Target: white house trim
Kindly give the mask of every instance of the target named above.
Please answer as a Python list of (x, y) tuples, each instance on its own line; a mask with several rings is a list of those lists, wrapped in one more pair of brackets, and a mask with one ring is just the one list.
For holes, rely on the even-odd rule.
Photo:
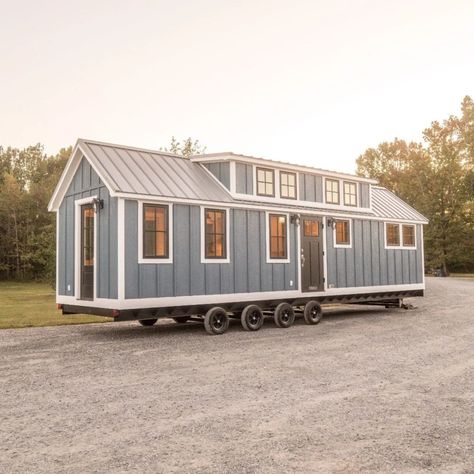
[[(74, 200), (74, 296), (75, 300), (81, 300), (81, 277), (80, 273), (81, 263), (81, 244), (82, 240), (81, 231), (81, 211), (80, 207), (85, 204), (93, 203), (98, 197), (96, 195), (80, 199)], [(94, 215), (94, 272), (93, 277), (94, 281), (93, 288), (93, 300), (95, 301), (97, 297), (96, 293), (97, 285), (97, 260), (98, 262), (97, 254), (98, 250), (97, 213), (95, 210)]]
[[(265, 221), (266, 219), (265, 228), (265, 235), (266, 257), (266, 262), (274, 264), (283, 263), (290, 263), (290, 237), (289, 233), (290, 225), (290, 215), (287, 213), (271, 211), (267, 211), (265, 214)], [(275, 215), (273, 214), (284, 215), (286, 218), (286, 236), (287, 256), (285, 259), (273, 258), (270, 257), (270, 215)]]
[[(384, 248), (387, 250), (409, 250), (414, 251), (412, 250), (417, 250), (417, 238), (416, 225), (412, 223), (407, 222), (384, 221)], [(387, 245), (387, 224), (398, 225), (399, 229), (399, 245)], [(415, 246), (403, 246), (403, 235), (402, 231), (403, 229), (403, 225), (408, 225), (414, 227), (414, 232)]]
[(338, 244), (336, 240), (336, 225), (334, 225), (333, 230), (333, 238), (334, 248), (352, 248), (353, 242), (353, 226), (352, 219), (343, 218), (338, 218), (335, 220), (344, 221), (348, 221), (349, 223), (349, 244)]
[[(131, 309), (145, 309), (150, 308), (186, 306), (197, 305), (210, 305), (236, 302), (276, 300), (280, 299), (284, 300), (302, 298), (333, 296), (352, 295), (371, 293), (375, 294), (380, 293), (420, 290), (426, 289), (424, 283), (417, 283), (415, 284), (370, 286), (360, 287), (336, 288), (329, 288), (325, 291), (311, 292), (302, 292), (300, 289), (296, 290), (240, 293), (184, 296), (173, 297), (143, 298), (119, 300), (99, 298), (94, 301), (94, 307), (101, 308), (122, 310)], [(81, 306), (91, 306), (91, 301), (77, 300), (73, 297), (59, 295), (57, 301), (60, 304), (67, 304)]]
[(144, 224), (143, 219), (143, 204), (158, 204), (155, 202), (150, 202), (147, 200), (139, 200), (138, 203), (138, 264), (173, 264), (173, 203), (159, 203), (165, 207), (168, 207), (168, 258), (143, 258), (143, 228)]
[(123, 300), (125, 297), (125, 203), (124, 199), (118, 198), (117, 203), (117, 251), (118, 255), (117, 266), (117, 295), (119, 300)]
[[(231, 242), (230, 238), (232, 234), (230, 227), (230, 209), (218, 206), (201, 206), (200, 211), (200, 249), (201, 263), (215, 264), (220, 263), (230, 263), (230, 250)], [(225, 211), (225, 223), (226, 227), (225, 234), (226, 243), (225, 247), (226, 253), (226, 258), (205, 258), (205, 209), (213, 209), (221, 211)]]
[(324, 287), (324, 291), (326, 291), (328, 287), (328, 277), (327, 272), (328, 274), (327, 253), (327, 217), (323, 215), (322, 219), (323, 242), (323, 267)]

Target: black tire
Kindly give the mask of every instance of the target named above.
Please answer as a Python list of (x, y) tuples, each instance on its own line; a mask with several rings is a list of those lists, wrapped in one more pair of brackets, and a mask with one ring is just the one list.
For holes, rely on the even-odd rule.
[(278, 305), (275, 310), (274, 315), (274, 320), (276, 325), (281, 328), (287, 328), (293, 325), (295, 318), (295, 314), (293, 308), (289, 303), (283, 302)]
[(185, 324), (189, 319), (190, 318), (186, 316), (182, 316), (180, 317), (173, 317), (172, 319), (177, 323), (181, 324)]
[(323, 316), (321, 305), (315, 300), (312, 300), (307, 302), (304, 308), (304, 319), (307, 325), (311, 325), (318, 324), (321, 320)]
[(259, 330), (262, 326), (264, 322), (264, 316), (262, 311), (260, 307), (256, 305), (248, 305), (243, 309), (241, 316), (241, 323), (244, 330), (251, 331), (255, 331)]
[(157, 319), (145, 319), (143, 320), (139, 320), (139, 323), (143, 326), (153, 326), (157, 321)]
[(226, 332), (229, 326), (229, 318), (226, 311), (220, 307), (214, 307), (208, 310), (204, 318), (204, 325), (205, 329), (209, 334), (214, 335), (222, 334)]

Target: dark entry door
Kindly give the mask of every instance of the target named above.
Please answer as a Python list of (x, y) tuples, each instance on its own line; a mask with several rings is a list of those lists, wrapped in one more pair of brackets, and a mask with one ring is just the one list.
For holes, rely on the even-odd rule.
[(81, 206), (81, 263), (80, 267), (81, 287), (81, 299), (88, 300), (92, 300), (94, 296), (94, 259), (95, 255), (94, 242), (94, 209), (92, 204), (86, 204)]
[(323, 263), (323, 242), (322, 219), (319, 217), (302, 217), (301, 242), (301, 264), (302, 286), (302, 291), (322, 291), (324, 288)]

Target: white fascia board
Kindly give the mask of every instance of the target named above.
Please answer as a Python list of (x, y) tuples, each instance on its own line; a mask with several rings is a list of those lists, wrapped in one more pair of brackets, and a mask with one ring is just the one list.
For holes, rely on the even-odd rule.
[(48, 211), (53, 212), (58, 211), (61, 203), (69, 187), (80, 164), (82, 158), (85, 158), (104, 184), (108, 189), (110, 196), (116, 196), (116, 192), (104, 176), (90, 159), (82, 146), (80, 140), (78, 140), (65, 167), (53, 194), (53, 195), (48, 205)]
[[(360, 214), (348, 214), (337, 210), (331, 211), (318, 208), (312, 209), (305, 205), (305, 208), (299, 208), (294, 205), (295, 201), (277, 204), (288, 204), (288, 206), (269, 206), (260, 201), (250, 202), (239, 202), (235, 201), (231, 202), (202, 200), (164, 196), (157, 196), (142, 194), (115, 192), (114, 196), (125, 199), (134, 200), (141, 200), (153, 202), (180, 203), (192, 205), (221, 206), (238, 209), (259, 210), (272, 211), (270, 212), (296, 213), (308, 215), (314, 215), (366, 220), (387, 221), (387, 217), (379, 217), (372, 215)], [(390, 219), (390, 221), (411, 224), (422, 224), (427, 223), (424, 221), (415, 221), (403, 219)]]
[(200, 305), (208, 305), (238, 302), (255, 301), (264, 301), (281, 299), (288, 300), (299, 298), (303, 298), (333, 296), (348, 296), (367, 293), (373, 294), (391, 292), (417, 290), (425, 290), (425, 283), (417, 283), (415, 284), (372, 286), (360, 287), (338, 288), (329, 288), (325, 291), (311, 292), (303, 292), (299, 290), (277, 291), (224, 294), (184, 296), (151, 298), (126, 299), (122, 300), (98, 298), (92, 302), (90, 301), (76, 300), (74, 297), (58, 295), (57, 298), (57, 304), (67, 304), (79, 306), (86, 306), (104, 309), (115, 309), (119, 310), (185, 306)]

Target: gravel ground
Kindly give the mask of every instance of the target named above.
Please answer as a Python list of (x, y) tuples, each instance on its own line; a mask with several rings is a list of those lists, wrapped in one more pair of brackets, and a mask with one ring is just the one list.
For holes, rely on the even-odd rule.
[(412, 300), (418, 308), (412, 311), (354, 307), (330, 311), (319, 326), (306, 326), (300, 320), (290, 329), (277, 329), (270, 320), (257, 333), (245, 333), (235, 321), (224, 336), (208, 336), (199, 323), (180, 325), (166, 320), (151, 329), (129, 323), (9, 330), (0, 331), (0, 472), (188, 472), (192, 473), (351, 472), (474, 472), (474, 281), (447, 279), (427, 279), (427, 297)]

